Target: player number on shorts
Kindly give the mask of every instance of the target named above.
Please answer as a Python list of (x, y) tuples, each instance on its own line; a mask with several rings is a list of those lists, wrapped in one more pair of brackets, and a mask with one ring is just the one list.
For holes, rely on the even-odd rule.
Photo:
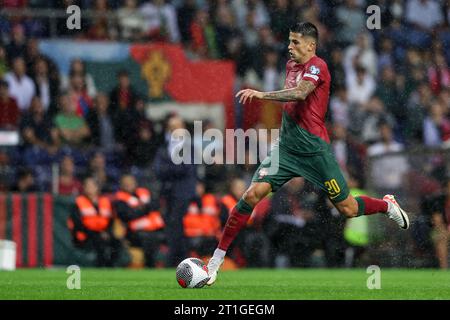
[(325, 181), (325, 185), (328, 191), (329, 196), (331, 197), (335, 196), (339, 194), (341, 190), (336, 180), (334, 179), (330, 179), (332, 180)]

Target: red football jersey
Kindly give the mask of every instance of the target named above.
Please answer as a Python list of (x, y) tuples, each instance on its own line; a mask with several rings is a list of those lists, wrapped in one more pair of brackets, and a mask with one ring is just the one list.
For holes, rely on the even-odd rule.
[(311, 81), (317, 86), (308, 96), (304, 101), (288, 102), (284, 104), (283, 109), (300, 127), (306, 130), (310, 133), (324, 140), (325, 142), (330, 143), (329, 137), (325, 125), (325, 116), (327, 111), (329, 96), (331, 77), (326, 62), (317, 56), (313, 56), (306, 64), (299, 64), (292, 60), (287, 61), (286, 72), (285, 88), (293, 88), (297, 86), (300, 80)]

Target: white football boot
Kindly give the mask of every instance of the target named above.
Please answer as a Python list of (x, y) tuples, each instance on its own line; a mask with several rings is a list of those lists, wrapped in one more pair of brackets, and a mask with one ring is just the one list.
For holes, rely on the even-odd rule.
[(407, 213), (400, 207), (398, 203), (395, 199), (393, 195), (385, 195), (382, 199), (390, 203), (389, 208), (387, 214), (390, 219), (394, 221), (403, 229), (408, 229), (410, 225), (409, 219)]
[(209, 261), (207, 266), (208, 270), (208, 274), (210, 277), (210, 278), (207, 283), (209, 286), (213, 284), (216, 280), (218, 272), (220, 267), (223, 263), (224, 262), (224, 258), (216, 257), (213, 256)]

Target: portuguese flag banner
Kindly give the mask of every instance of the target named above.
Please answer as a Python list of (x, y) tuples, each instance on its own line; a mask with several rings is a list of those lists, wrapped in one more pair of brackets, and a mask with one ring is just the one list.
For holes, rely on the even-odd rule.
[(42, 40), (39, 44), (39, 49), (56, 62), (61, 73), (68, 75), (70, 62), (77, 57), (85, 62), (87, 71), (93, 78), (98, 92), (110, 92), (117, 84), (116, 73), (121, 70), (128, 70), (133, 88), (150, 103), (167, 102), (173, 102), (181, 105), (194, 103), (205, 104), (222, 104), (223, 110), (224, 128), (234, 128), (235, 122), (233, 88), (235, 81), (235, 65), (233, 61), (219, 60), (190, 60), (182, 46), (176, 44), (158, 43), (133, 44), (118, 42), (78, 42), (63, 40)]

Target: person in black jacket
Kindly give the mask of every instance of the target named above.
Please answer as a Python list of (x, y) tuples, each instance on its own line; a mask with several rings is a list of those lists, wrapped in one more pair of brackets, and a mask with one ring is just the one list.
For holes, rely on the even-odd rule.
[[(175, 130), (179, 129), (185, 129), (185, 123), (178, 115), (173, 115), (168, 118), (165, 132), (165, 143), (159, 147), (154, 160), (153, 167), (156, 177), (161, 181), (161, 197), (165, 199), (166, 206), (167, 239), (169, 247), (169, 265), (174, 267), (186, 257), (186, 241), (183, 228), (183, 217), (186, 212), (191, 199), (195, 196), (197, 178), (196, 173), (196, 168), (191, 158), (185, 163), (175, 164), (171, 155), (175, 151), (181, 146), (171, 137)], [(194, 153), (190, 139), (184, 139), (185, 147), (191, 150), (191, 157)]]
[(115, 210), (118, 216), (126, 226), (126, 237), (130, 242), (131, 246), (140, 247), (143, 249), (145, 258), (145, 266), (154, 268), (159, 247), (165, 238), (164, 229), (165, 223), (159, 211), (159, 203), (154, 198), (151, 192), (146, 188), (138, 187), (135, 177), (129, 174), (126, 174), (121, 177), (120, 184), (120, 189), (115, 195), (115, 200), (114, 204)]
[(110, 112), (109, 99), (107, 95), (103, 93), (98, 93), (95, 99), (94, 108), (89, 110), (86, 116), (86, 121), (91, 131), (92, 142), (96, 146), (100, 147), (105, 151), (114, 149), (116, 138), (117, 133), (114, 126), (114, 120)]

